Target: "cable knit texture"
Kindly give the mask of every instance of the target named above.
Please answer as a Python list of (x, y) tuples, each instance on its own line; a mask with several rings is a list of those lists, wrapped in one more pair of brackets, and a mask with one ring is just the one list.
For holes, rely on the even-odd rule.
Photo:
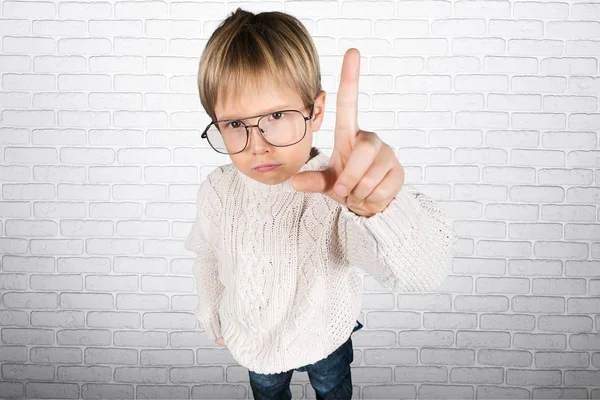
[[(195, 313), (209, 338), (214, 341), (222, 337), (235, 360), (241, 365), (257, 373), (278, 373), (314, 363), (325, 358), (349, 338), (361, 310), (361, 280), (352, 267), (357, 267), (370, 274), (388, 290), (414, 292), (435, 289), (444, 281), (451, 267), (451, 254), (457, 238), (446, 218), (445, 214), (431, 198), (406, 185), (384, 211), (370, 217), (359, 216), (321, 193), (307, 193), (296, 191), (291, 184), (291, 179), (276, 185), (263, 184), (243, 174), (231, 163), (212, 171), (199, 187), (197, 201), (197, 216), (185, 244), (185, 248), (196, 253), (193, 272), (197, 287), (198, 303)], [(310, 158), (299, 171), (322, 170), (327, 167), (330, 157), (313, 146)]]

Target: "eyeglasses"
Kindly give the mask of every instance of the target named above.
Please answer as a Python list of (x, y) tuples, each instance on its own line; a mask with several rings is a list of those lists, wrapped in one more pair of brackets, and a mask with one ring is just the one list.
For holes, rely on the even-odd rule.
[(314, 104), (310, 106), (310, 113), (307, 118), (301, 111), (288, 109), (276, 111), (265, 114), (244, 118), (245, 119), (260, 117), (256, 125), (249, 125), (238, 119), (230, 119), (211, 122), (202, 133), (201, 138), (207, 139), (212, 148), (216, 151), (223, 154), (236, 154), (245, 150), (249, 140), (250, 129), (253, 127), (258, 127), (259, 134), (268, 143), (277, 147), (287, 147), (295, 144), (301, 141), (306, 135), (306, 121), (312, 119), (314, 108)]

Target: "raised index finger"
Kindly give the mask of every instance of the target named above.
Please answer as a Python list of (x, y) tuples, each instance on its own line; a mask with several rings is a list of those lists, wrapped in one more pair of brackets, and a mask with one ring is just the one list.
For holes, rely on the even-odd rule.
[(357, 115), (358, 111), (358, 84), (360, 64), (360, 52), (355, 48), (349, 48), (344, 56), (341, 74), (340, 85), (337, 93), (336, 106), (335, 139), (344, 139), (351, 135), (356, 135), (358, 131)]

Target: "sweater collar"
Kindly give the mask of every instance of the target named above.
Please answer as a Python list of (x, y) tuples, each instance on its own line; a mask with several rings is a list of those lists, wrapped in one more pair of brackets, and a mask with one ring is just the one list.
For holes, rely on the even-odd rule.
[[(291, 178), (281, 183), (272, 185), (263, 183), (251, 178), (237, 170), (237, 174), (239, 178), (247, 188), (253, 191), (267, 194), (275, 192), (291, 192), (296, 191), (291, 182)], [(307, 171), (319, 171), (325, 169), (329, 162), (329, 157), (316, 147), (311, 147), (310, 158), (296, 173)]]

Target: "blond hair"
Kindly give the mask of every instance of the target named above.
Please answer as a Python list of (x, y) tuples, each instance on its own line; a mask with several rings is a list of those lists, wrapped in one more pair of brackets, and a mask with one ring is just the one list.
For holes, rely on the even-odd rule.
[(306, 107), (310, 107), (322, 89), (320, 67), (316, 48), (310, 35), (302, 23), (292, 15), (277, 11), (265, 12), (255, 14), (239, 8), (221, 23), (210, 37), (201, 55), (197, 80), (200, 99), (203, 108), (213, 121), (217, 120), (214, 110), (218, 95), (220, 101), (226, 103), (232, 94), (235, 100), (247, 83), (254, 82), (255, 87), (261, 77), (267, 77), (277, 86), (290, 89), (298, 93)]

